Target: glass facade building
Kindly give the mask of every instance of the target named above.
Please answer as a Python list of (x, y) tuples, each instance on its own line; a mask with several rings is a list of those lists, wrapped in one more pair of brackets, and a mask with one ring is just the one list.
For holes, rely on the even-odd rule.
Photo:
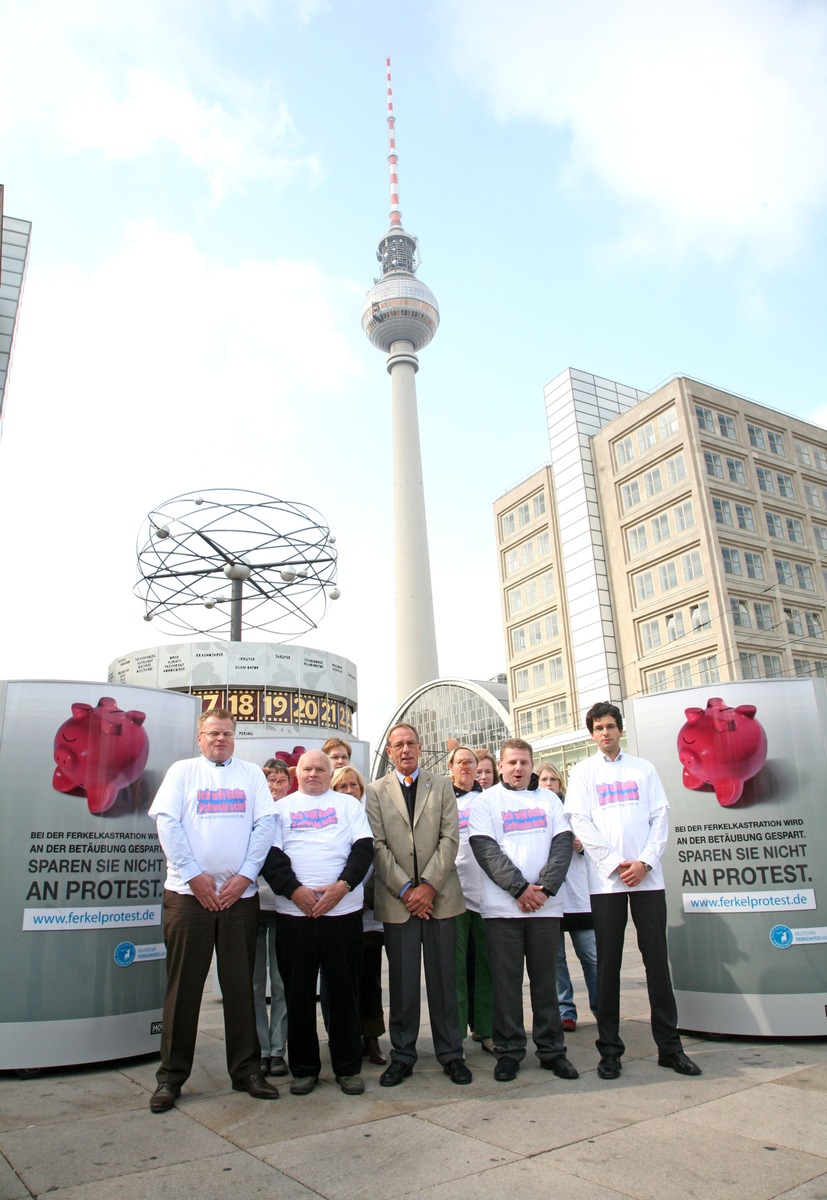
[(10, 369), (15, 330), (24, 282), (31, 229), (31, 222), (10, 217), (4, 214), (3, 188), (0, 184), (0, 427), (1, 431), (7, 382)]

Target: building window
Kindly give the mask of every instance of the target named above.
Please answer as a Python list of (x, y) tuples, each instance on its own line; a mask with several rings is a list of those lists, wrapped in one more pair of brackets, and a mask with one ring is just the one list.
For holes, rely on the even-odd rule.
[(763, 429), (761, 427), (748, 423), (747, 428), (750, 445), (756, 449), (765, 450), (766, 448)]
[(683, 613), (680, 609), (675, 612), (666, 615), (666, 624), (667, 638), (670, 642), (675, 641), (685, 636), (685, 626)]
[(775, 488), (772, 471), (758, 466), (756, 469), (759, 489), (764, 492), (770, 494), (775, 494)]
[(547, 556), (550, 554), (550, 536), (547, 531), (538, 535), (536, 540), (537, 548), (537, 555), (539, 558)]
[(733, 622), (735, 626), (743, 628), (751, 628), (751, 620), (748, 606), (746, 602), (732, 597), (730, 601)]
[(755, 531), (755, 526), (752, 508), (748, 505), (740, 504), (735, 504), (735, 510), (738, 527), (744, 530)]
[(527, 692), (529, 689), (529, 673), (527, 668), (515, 671), (515, 677), (516, 693), (521, 694)]
[(533, 497), (533, 510), (535, 518), (539, 518), (546, 513), (546, 504), (544, 492), (540, 492)]
[(769, 536), (775, 538), (783, 538), (783, 527), (782, 518), (777, 513), (767, 512), (765, 514)]
[(524, 737), (533, 733), (533, 714), (531, 710), (526, 710), (519, 713), (519, 722), (520, 734)]
[(540, 733), (550, 730), (550, 720), (549, 707), (546, 705), (537, 708), (536, 713), (537, 732)]
[(554, 575), (552, 570), (541, 574), (541, 587), (543, 598), (553, 595), (555, 590), (554, 583)]
[(722, 436), (732, 439), (736, 439), (736, 432), (734, 418), (729, 415), (718, 413), (718, 417), (719, 431)]
[(557, 701), (552, 704), (552, 718), (555, 728), (560, 728), (566, 726), (568, 722), (567, 707), (566, 700)]
[(786, 522), (788, 538), (792, 542), (804, 544), (803, 528), (800, 520), (791, 517), (787, 517)]
[(633, 444), (631, 436), (627, 436), (619, 441), (615, 445), (615, 455), (617, 467), (620, 467), (633, 460), (634, 456)]
[(770, 452), (779, 456), (786, 457), (783, 439), (783, 436), (779, 433), (768, 431), (768, 440)]
[(765, 579), (762, 556), (758, 553), (745, 551), (744, 556), (747, 576), (752, 579), (759, 580)]
[(795, 495), (791, 476), (783, 473), (777, 473), (776, 478), (779, 494), (786, 498), (794, 499)]
[(766, 631), (771, 631), (774, 627), (773, 613), (770, 604), (763, 602), (755, 601), (753, 604), (756, 628)]
[(686, 468), (683, 454), (679, 454), (668, 460), (666, 464), (668, 483), (673, 486), (682, 480), (686, 478)]
[(545, 635), (547, 640), (551, 640), (559, 636), (559, 632), (558, 613), (555, 611), (545, 616)]
[(698, 659), (699, 683), (704, 686), (711, 684), (720, 682), (720, 676), (717, 655), (712, 655)]
[(740, 657), (741, 677), (746, 680), (760, 678), (757, 654), (751, 653), (741, 652)]
[(670, 561), (659, 565), (658, 570), (660, 589), (665, 592), (677, 586), (677, 572), (675, 562), (671, 560)]
[(669, 538), (670, 534), (669, 522), (667, 514), (660, 514), (652, 519), (651, 524), (653, 544), (658, 544)]
[(820, 615), (816, 612), (807, 611), (805, 614), (807, 633), (808, 637), (824, 639), (824, 631)]
[(637, 479), (627, 483), (622, 486), (622, 493), (624, 509), (629, 509), (640, 503), (640, 491)]
[(528, 627), (528, 641), (531, 648), (542, 643), (542, 626), (540, 621), (537, 620), (530, 623)]
[(654, 594), (654, 583), (652, 571), (647, 571), (635, 576), (634, 581), (636, 599), (639, 603), (651, 598)]
[(819, 447), (813, 447), (812, 449), (814, 464), (817, 468), (823, 471), (827, 471), (827, 451)]
[(661, 440), (665, 440), (672, 435), (678, 432), (677, 412), (673, 406), (658, 415), (659, 436)]
[(541, 662), (532, 665), (532, 688), (537, 689), (545, 686), (546, 680), (545, 663)]
[(511, 575), (519, 570), (519, 552), (515, 549), (511, 549), (506, 552), (505, 557), (505, 566), (507, 575)]
[(679, 533), (695, 526), (694, 512), (691, 500), (687, 501), (673, 508), (675, 520), (676, 529)]
[(538, 597), (538, 591), (537, 578), (532, 579), (527, 581), (525, 585), (525, 598), (527, 606), (532, 606), (537, 603)]
[(690, 663), (683, 663), (673, 665), (673, 687), (676, 689), (692, 687), (692, 672)]
[(811, 569), (809, 565), (796, 562), (795, 567), (797, 586), (803, 590), (814, 591), (814, 586)]
[(804, 488), (805, 498), (810, 506), (817, 508), (823, 507), (822, 502), (821, 490), (815, 484), (804, 482)]
[(811, 664), (809, 660), (797, 658), (793, 657), (793, 662), (795, 675), (799, 677), (809, 677), (812, 673), (811, 668)]
[(706, 471), (708, 475), (720, 478), (724, 477), (722, 460), (720, 455), (709, 451), (705, 451), (704, 456)]
[(783, 676), (781, 661), (779, 656), (771, 654), (763, 654), (762, 657), (763, 662), (764, 676), (769, 679), (777, 679)]
[(532, 541), (527, 541), (522, 543), (521, 550), (522, 566), (528, 566), (534, 561), (534, 547)]
[(515, 517), (513, 512), (502, 515), (501, 520), (501, 525), (502, 537), (506, 538), (514, 534), (515, 530)]
[(685, 583), (693, 579), (698, 578), (703, 576), (703, 569), (701, 557), (699, 550), (694, 550), (683, 555), (681, 559), (684, 578)]
[(507, 595), (509, 615), (514, 615), (522, 609), (522, 590), (519, 586), (508, 591)]
[(637, 554), (647, 549), (648, 542), (645, 524), (632, 528), (628, 532), (628, 542), (630, 554)]
[(549, 659), (549, 683), (561, 682), (563, 679), (563, 665), (562, 656), (559, 655)]
[(816, 543), (821, 551), (827, 551), (827, 527), (819, 525), (814, 523), (813, 527)]
[(803, 637), (804, 632), (800, 609), (786, 607), (783, 609), (785, 618), (787, 631), (791, 636)]
[(722, 524), (732, 526), (733, 522), (730, 501), (718, 498), (713, 498), (713, 506), (716, 522)]
[(651, 497), (662, 491), (662, 480), (660, 467), (656, 467), (644, 474), (644, 483), (647, 497)]
[(722, 554), (725, 573), (738, 576), (743, 574), (739, 550), (728, 547), (722, 547)]
[(708, 409), (696, 404), (695, 411), (699, 429), (705, 432), (714, 432), (713, 413)]
[(650, 693), (656, 693), (668, 691), (667, 672), (662, 669), (649, 672), (646, 677), (647, 683), (647, 691)]
[(518, 627), (511, 631), (512, 654), (516, 654), (525, 650), (526, 646), (526, 635), (525, 627)]
[(641, 636), (641, 644), (643, 652), (646, 653), (661, 646), (661, 637), (659, 620), (652, 620), (641, 624), (640, 628)]
[(793, 586), (793, 578), (792, 565), (789, 561), (775, 558), (775, 567), (778, 581), (780, 585), (791, 587)]
[(642, 454), (656, 445), (656, 439), (654, 426), (653, 422), (648, 422), (637, 430), (638, 445), (639, 451)]
[(794, 440), (793, 444), (796, 458), (800, 465), (808, 467), (812, 466), (812, 463), (809, 446)]
[(728, 478), (732, 482), (738, 484), (745, 485), (746, 481), (743, 462), (738, 459), (727, 457), (726, 462)]
[(690, 607), (690, 619), (693, 632), (697, 632), (703, 629), (709, 628), (711, 624), (709, 606), (707, 601), (702, 601), (697, 604)]
[(523, 527), (529, 523), (530, 519), (529, 503), (522, 503), (517, 510), (518, 523), (520, 527)]

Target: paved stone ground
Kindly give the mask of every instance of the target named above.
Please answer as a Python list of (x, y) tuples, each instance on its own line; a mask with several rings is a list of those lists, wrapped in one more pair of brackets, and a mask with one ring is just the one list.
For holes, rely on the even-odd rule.
[[(627, 1047), (622, 1078), (610, 1082), (597, 1079), (593, 1020), (588, 1016), (568, 1038), (569, 1056), (582, 1074), (578, 1081), (564, 1082), (543, 1071), (529, 1055), (515, 1083), (499, 1084), (492, 1079), (493, 1059), (469, 1039), (465, 1046), (474, 1084), (457, 1088), (443, 1073), (426, 1038), (413, 1076), (395, 1089), (379, 1089), (380, 1068), (365, 1065), (366, 1093), (359, 1098), (341, 1095), (328, 1068), (310, 1097), (292, 1097), (285, 1086), (277, 1103), (258, 1102), (231, 1090), (224, 1064), (222, 1006), (215, 994), (205, 994), (195, 1070), (174, 1112), (156, 1117), (147, 1110), (157, 1060), (138, 1059), (56, 1071), (23, 1081), (12, 1072), (0, 1073), (0, 1200), (49, 1195), (52, 1200), (213, 1200), (261, 1196), (273, 1200), (481, 1200), (545, 1196), (558, 1200), (718, 1200), (827, 1200), (827, 1039), (766, 1040), (684, 1038), (686, 1049), (703, 1068), (703, 1077), (690, 1080), (658, 1067), (648, 1027), (645, 982), (635, 947), (629, 942), (624, 975), (623, 1032)], [(576, 995), (581, 1015), (589, 1014), (581, 988)]]

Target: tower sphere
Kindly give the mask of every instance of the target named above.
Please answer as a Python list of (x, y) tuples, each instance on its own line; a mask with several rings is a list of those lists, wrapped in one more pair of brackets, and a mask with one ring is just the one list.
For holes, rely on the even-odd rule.
[(430, 342), (439, 324), (439, 312), (436, 298), (428, 287), (413, 275), (391, 272), (378, 281), (366, 294), (361, 318), (363, 330), (373, 345), (388, 354), (394, 342), (403, 341), (411, 343), (415, 354)]

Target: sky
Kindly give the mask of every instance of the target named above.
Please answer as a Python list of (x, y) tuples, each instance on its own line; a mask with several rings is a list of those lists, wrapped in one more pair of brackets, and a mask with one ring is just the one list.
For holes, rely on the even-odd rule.
[(549, 458), (542, 386), (569, 365), (648, 391), (682, 373), (786, 412), (827, 425), (825, 306), (827, 177), (827, 2), (818, 0), (510, 0), (157, 0), (6, 0), (0, 24), (0, 169), (8, 215), (33, 221), (30, 257), (0, 444), (0, 552), (6, 571), (0, 594), (0, 678), (105, 679), (109, 662), (128, 651), (177, 640), (146, 624), (134, 594), (136, 543), (148, 512), (173, 496), (217, 488), (244, 488), (317, 507), (338, 540), (340, 598), (302, 644), (343, 654), (358, 665), (360, 737), (375, 743), (395, 708), (389, 376), (360, 328), (361, 303), (378, 269), (374, 252), (389, 223), (385, 58), (391, 56), (403, 225), (420, 240), (420, 277), (439, 299), (441, 328), (420, 357), (418, 400), (441, 674), (485, 679), (505, 669), (492, 503)]

